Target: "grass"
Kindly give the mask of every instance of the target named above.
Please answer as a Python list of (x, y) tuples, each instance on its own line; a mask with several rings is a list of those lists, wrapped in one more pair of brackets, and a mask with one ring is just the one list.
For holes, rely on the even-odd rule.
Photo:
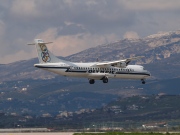
[(105, 133), (74, 133), (74, 135), (180, 135), (180, 133), (155, 133), (151, 132), (147, 133), (141, 133), (143, 132), (139, 133), (141, 132), (137, 133), (139, 132), (135, 133), (131, 133), (117, 132), (107, 132)]

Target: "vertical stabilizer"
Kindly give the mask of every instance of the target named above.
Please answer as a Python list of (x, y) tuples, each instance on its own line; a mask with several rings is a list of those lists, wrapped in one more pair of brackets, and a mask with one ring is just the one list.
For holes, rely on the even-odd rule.
[(49, 42), (45, 43), (42, 39), (35, 39), (35, 43), (31, 44), (27, 44), (30, 45), (35, 45), (36, 47), (37, 52), (39, 61), (39, 63), (54, 63), (61, 62), (66, 63), (67, 61), (62, 60), (58, 58), (53, 54), (49, 51), (46, 45), (47, 44), (49, 44), (53, 42)]
[(60, 62), (60, 59), (53, 55), (48, 49), (46, 45), (46, 44), (53, 43), (51, 42), (45, 43), (43, 40), (39, 39), (35, 39), (35, 43), (36, 47), (39, 60), (40, 63), (53, 63)]

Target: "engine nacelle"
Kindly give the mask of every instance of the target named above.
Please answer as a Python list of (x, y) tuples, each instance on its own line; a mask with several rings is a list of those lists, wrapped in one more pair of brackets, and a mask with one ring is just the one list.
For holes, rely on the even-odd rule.
[(114, 64), (115, 67), (126, 68), (126, 66), (127, 66), (125, 62), (121, 62), (117, 63), (115, 66)]

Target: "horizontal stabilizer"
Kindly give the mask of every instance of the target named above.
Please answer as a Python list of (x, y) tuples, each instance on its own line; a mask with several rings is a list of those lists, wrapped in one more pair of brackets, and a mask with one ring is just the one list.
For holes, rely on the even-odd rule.
[[(50, 44), (54, 42), (45, 42), (47, 43), (43, 42), (42, 43), (40, 42), (37, 44)], [(36, 45), (36, 43), (28, 43), (30, 44), (26, 44), (29, 45)]]

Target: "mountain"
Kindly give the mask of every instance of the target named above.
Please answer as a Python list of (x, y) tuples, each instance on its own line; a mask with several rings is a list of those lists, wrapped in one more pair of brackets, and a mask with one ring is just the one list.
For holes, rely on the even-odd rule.
[(59, 57), (62, 59), (77, 62), (83, 62), (96, 61), (97, 57), (101, 61), (117, 60), (123, 57), (144, 56), (146, 57), (137, 61), (132, 61), (132, 64), (141, 64), (152, 73), (152, 77), (148, 79), (146, 85), (141, 84), (140, 80), (119, 80), (110, 79), (108, 84), (104, 84), (100, 81), (96, 81), (95, 85), (89, 85), (88, 80), (84, 79), (75, 78), (59, 76), (55, 74), (35, 68), (33, 65), (39, 62), (37, 58), (7, 64), (0, 64), (0, 107), (5, 109), (0, 111), (11, 113), (15, 112), (22, 113), (29, 108), (26, 112), (31, 113), (33, 112), (40, 115), (46, 113), (56, 114), (60, 111), (74, 111), (85, 108), (91, 109), (95, 108), (99, 108), (119, 96), (124, 97), (129, 97), (133, 95), (139, 95), (164, 93), (171, 94), (179, 94), (179, 88), (180, 74), (179, 70), (180, 64), (180, 31), (175, 31), (173, 32), (169, 32), (153, 35), (140, 39), (125, 39), (117, 41), (116, 42), (97, 46), (72, 55), (67, 57)]
[[(78, 124), (86, 122), (90, 125), (91, 124), (95, 124), (99, 125), (103, 125), (103, 126), (111, 122), (114, 122), (110, 124), (117, 124), (117, 123), (122, 127), (126, 128), (131, 126), (136, 127), (140, 127), (144, 124), (147, 123), (167, 123), (171, 125), (172, 126), (177, 125), (175, 126), (179, 125), (180, 117), (179, 109), (180, 105), (176, 104), (179, 102), (180, 95), (151, 95), (147, 96), (143, 95), (144, 96), (134, 96), (126, 98), (119, 98), (116, 100), (111, 102), (105, 106), (90, 113), (85, 115), (86, 114), (82, 114), (79, 116), (73, 117), (72, 121), (76, 121), (76, 123), (79, 122)], [(165, 124), (161, 126), (165, 127), (164, 126)], [(62, 117), (61, 120), (63, 120)]]
[[(124, 98), (120, 97), (115, 100), (108, 103), (108, 104), (104, 105), (98, 109), (82, 109), (79, 111), (71, 112), (65, 111), (61, 111), (57, 114), (50, 113), (55, 109), (55, 110), (59, 107), (58, 105), (54, 106), (43, 106), (43, 105), (45, 102), (41, 104), (41, 106), (32, 103), (26, 104), (30, 108), (26, 108), (21, 111), (25, 113), (22, 115), (17, 115), (17, 113), (12, 113), (12, 115), (8, 115), (2, 112), (0, 114), (0, 128), (15, 128), (15, 125), (23, 125), (23, 127), (48, 127), (52, 129), (68, 129), (83, 129), (85, 130), (86, 128), (96, 130), (108, 128), (108, 131), (114, 127), (113, 131), (118, 130), (117, 127), (120, 127), (126, 129), (122, 131), (127, 131), (135, 129), (141, 130), (142, 124), (143, 125), (150, 125), (146, 129), (142, 129), (144, 131), (153, 131), (157, 129), (159, 131), (159, 127), (166, 129), (165, 125), (168, 124), (168, 128), (172, 131), (179, 130), (180, 114), (180, 104), (176, 104), (180, 102), (180, 95), (171, 95), (160, 94), (156, 95), (141, 95), (129, 97)], [(33, 111), (31, 111), (35, 114), (39, 106), (41, 109), (45, 108), (51, 112), (47, 114), (47, 112), (40, 116), (36, 115), (30, 116), (29, 112), (31, 107), (35, 107)], [(23, 103), (15, 101), (17, 107), (21, 106), (24, 107)], [(91, 97), (93, 95), (86, 95), (87, 97)], [(9, 110), (14, 109), (9, 107)], [(8, 106), (4, 106), (5, 109)], [(155, 127), (149, 127), (153, 125)], [(95, 125), (96, 127), (92, 126)], [(68, 96), (71, 97), (71, 95)], [(43, 110), (40, 111), (43, 112)]]
[(74, 61), (91, 61), (96, 60), (97, 56), (100, 60), (111, 60), (118, 59), (123, 56), (124, 57), (129, 58), (127, 57), (140, 56), (142, 55), (146, 57), (145, 58), (141, 60), (140, 60), (136, 63), (147, 64), (152, 63), (158, 61), (171, 57), (171, 55), (180, 53), (180, 31), (177, 31), (173, 32), (169, 32), (161, 34), (157, 34), (149, 36), (145, 38), (139, 39), (125, 39), (117, 41), (116, 42), (103, 45), (100, 45), (96, 47), (88, 49), (73, 55), (67, 57), (69, 60)]
[[(117, 41), (113, 43), (106, 44), (97, 46), (69, 56), (64, 58), (62, 57), (60, 58), (76, 62), (81, 62), (79, 61), (85, 62), (96, 61), (97, 57), (101, 61), (105, 61), (116, 60), (124, 57), (126, 58), (136, 56), (144, 56), (146, 57), (134, 62), (137, 64), (144, 64), (146, 68), (154, 73), (152, 78), (164, 78), (164, 71), (169, 73), (169, 67), (171, 70), (169, 75), (168, 73), (168, 77), (173, 78), (171, 77), (176, 77), (180, 76), (180, 72), (173, 71), (180, 65), (179, 55), (180, 57), (180, 29), (179, 31), (169, 32), (159, 34), (151, 35), (147, 37), (140, 39), (125, 39)], [(33, 64), (38, 63), (37, 58), (28, 60), (16, 62), (4, 65), (0, 65), (0, 77), (1, 75), (0, 81), (14, 80), (29, 79), (51, 79), (57, 76), (57, 75), (38, 69), (33, 67)], [(162, 74), (156, 71), (162, 68)], [(175, 68), (172, 71), (171, 67)]]

